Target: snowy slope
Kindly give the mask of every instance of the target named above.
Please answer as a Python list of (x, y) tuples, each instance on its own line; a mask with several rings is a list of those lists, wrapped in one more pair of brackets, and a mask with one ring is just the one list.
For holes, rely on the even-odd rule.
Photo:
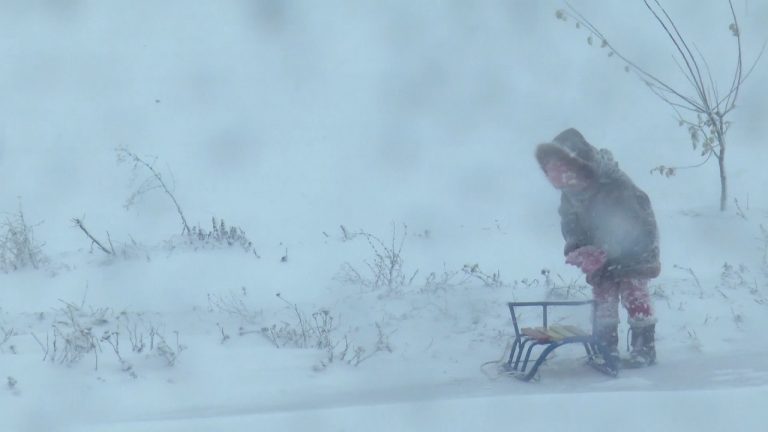
[[(496, 430), (513, 426), (578, 430), (761, 430), (762, 408), (768, 398), (768, 344), (762, 334), (768, 322), (768, 266), (766, 260), (765, 138), (768, 88), (762, 63), (747, 83), (729, 135), (731, 194), (740, 204), (720, 214), (715, 164), (667, 178), (648, 174), (654, 166), (698, 161), (671, 112), (617, 63), (586, 44), (584, 33), (553, 18), (560, 2), (326, 2), (322, 8), (312, 2), (81, 2), (4, 2), (0, 20), (0, 51), (7, 60), (0, 70), (0, 210), (12, 218), (21, 207), (49, 261), (40, 268), (0, 273), (0, 429), (9, 431), (332, 430)], [(534, 146), (575, 125), (594, 145), (610, 148), (625, 171), (651, 196), (661, 231), (663, 274), (650, 285), (658, 315), (658, 366), (606, 378), (584, 366), (583, 351), (562, 347), (531, 384), (488, 375), (513, 334), (505, 301), (590, 296), (581, 274), (562, 263), (556, 192), (548, 186), (531, 156)], [(148, 173), (116, 161), (116, 147), (125, 147), (152, 161), (168, 180), (191, 225), (208, 229), (212, 216), (244, 229), (256, 250), (184, 244), (177, 212), (165, 195), (154, 189), (128, 210), (123, 206)], [(641, 4), (580, 2), (576, 5), (645, 65), (669, 71), (667, 46)], [(688, 1), (669, 6), (706, 55), (728, 59), (732, 45), (721, 6)], [(738, 2), (748, 61), (760, 49), (768, 8), (762, 2)], [(400, 253), (393, 286), (377, 285), (370, 269), (391, 249)], [(79, 217), (97, 238), (112, 240), (119, 256), (103, 255), (71, 222)], [(586, 323), (585, 311), (564, 310), (553, 318)], [(536, 313), (527, 311), (522, 320), (535, 323)]]

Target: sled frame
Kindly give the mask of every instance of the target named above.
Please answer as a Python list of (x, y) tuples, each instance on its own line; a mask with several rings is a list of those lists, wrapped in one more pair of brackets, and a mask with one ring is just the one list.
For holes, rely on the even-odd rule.
[[(539, 368), (554, 350), (564, 345), (576, 343), (583, 345), (590, 363), (594, 361), (598, 354), (593, 330), (595, 326), (595, 300), (585, 300), (583, 301), (549, 301), (527, 302), (507, 302), (515, 331), (515, 337), (508, 360), (501, 366), (505, 371), (524, 381), (530, 381), (536, 374)], [(591, 306), (592, 318), (590, 333), (573, 326), (565, 325), (548, 325), (548, 312), (550, 307), (575, 307), (577, 306)], [(542, 307), (542, 326), (534, 328), (520, 328), (518, 324), (516, 309), (523, 307)], [(539, 346), (544, 348), (533, 362), (532, 367), (528, 368), (534, 348)]]

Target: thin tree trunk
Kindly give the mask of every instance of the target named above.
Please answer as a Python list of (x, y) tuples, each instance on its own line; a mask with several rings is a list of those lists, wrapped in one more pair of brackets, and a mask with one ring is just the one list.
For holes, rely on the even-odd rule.
[(727, 178), (725, 170), (725, 143), (721, 142), (720, 152), (719, 153), (718, 160), (720, 175), (721, 194), (720, 201), (720, 210), (724, 212), (727, 208)]

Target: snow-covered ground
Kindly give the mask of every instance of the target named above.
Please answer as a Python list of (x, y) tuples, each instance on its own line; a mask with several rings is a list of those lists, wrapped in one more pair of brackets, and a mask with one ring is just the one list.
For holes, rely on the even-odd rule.
[[(730, 209), (719, 213), (716, 164), (681, 172), (671, 180), (648, 172), (657, 165), (686, 165), (699, 161), (672, 112), (616, 61), (586, 42), (586, 33), (555, 19), (558, 1), (416, 2), (212, 2), (3, 1), (0, 17), (0, 208), (14, 227), (20, 207), (47, 261), (0, 275), (0, 431), (493, 430), (522, 427), (538, 430), (762, 430), (768, 391), (768, 265), (766, 261), (766, 151), (768, 87), (762, 62), (745, 85), (729, 136)], [(492, 373), (513, 334), (506, 301), (590, 297), (579, 271), (563, 264), (556, 195), (536, 166), (532, 148), (568, 127), (578, 127), (595, 146), (610, 148), (623, 169), (651, 196), (660, 228), (663, 272), (650, 286), (658, 315), (658, 365), (608, 378), (588, 369), (578, 348), (561, 347), (530, 384)], [(639, 62), (681, 86), (669, 47), (641, 2), (583, 2), (574, 4)], [(670, 11), (707, 57), (715, 75), (727, 79), (733, 56), (727, 5), (690, 1), (669, 4)], [(167, 180), (190, 225), (209, 231), (211, 217), (243, 229), (253, 249), (183, 240), (178, 212), (162, 190), (151, 190), (126, 209), (125, 203), (150, 175), (145, 168), (116, 160), (120, 146), (153, 163)], [(761, 48), (768, 8), (763, 2), (737, 1), (747, 64)], [(390, 262), (397, 251), (392, 283), (374, 278), (376, 265)], [(73, 224), (74, 217), (117, 255), (106, 255)], [(558, 310), (552, 319), (584, 323), (587, 311)], [(521, 319), (533, 324), (539, 316), (528, 310)]]

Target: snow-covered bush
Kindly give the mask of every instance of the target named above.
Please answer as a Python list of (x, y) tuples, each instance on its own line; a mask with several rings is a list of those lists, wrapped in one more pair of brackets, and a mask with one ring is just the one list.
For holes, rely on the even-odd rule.
[[(187, 348), (179, 342), (179, 333), (175, 331), (175, 342), (169, 344), (164, 334), (156, 325), (144, 322), (140, 315), (133, 316), (127, 312), (115, 313), (112, 309), (87, 307), (84, 302), (79, 305), (63, 302), (64, 306), (55, 310), (53, 323), (50, 330), (42, 336), (32, 333), (32, 337), (36, 340), (43, 353), (43, 361), (69, 366), (74, 366), (87, 357), (93, 357), (93, 367), (97, 372), (103, 364), (112, 364), (116, 362), (119, 369), (134, 378), (138, 377), (133, 365), (138, 361), (159, 358), (166, 366), (175, 366), (180, 354)], [(125, 349), (125, 345), (120, 345), (127, 339), (130, 349)], [(111, 351), (114, 356), (103, 356), (106, 347), (107, 353)]]
[[(279, 292), (275, 296), (287, 304), (294, 318), (292, 322), (284, 321), (278, 324), (261, 327), (260, 333), (277, 348), (289, 347), (300, 348), (313, 348), (323, 350), (332, 347), (331, 335), (336, 329), (334, 323), (335, 317), (328, 309), (320, 309), (314, 312), (309, 316), (295, 304), (283, 298)], [(246, 330), (240, 333), (245, 334)]]
[(6, 216), (5, 220), (0, 227), (0, 269), (4, 272), (14, 271), (29, 267), (38, 269), (46, 263), (47, 259), (42, 250), (44, 244), (37, 242), (34, 237), (33, 227), (27, 224), (23, 211), (20, 208), (17, 213)]
[(197, 226), (192, 227), (190, 234), (179, 238), (180, 242), (186, 244), (195, 249), (212, 249), (232, 247), (240, 247), (247, 253), (251, 253), (258, 258), (259, 256), (254, 247), (252, 242), (248, 237), (242, 228), (235, 226), (227, 226), (224, 220), (212, 217), (210, 230)]
[(392, 352), (388, 339), (388, 335), (384, 333), (380, 325), (376, 323), (378, 331), (378, 338), (373, 348), (369, 350), (350, 341), (348, 335), (338, 335), (338, 315), (325, 308), (319, 309), (308, 315), (295, 304), (288, 301), (278, 294), (278, 298), (285, 302), (294, 315), (294, 322), (283, 321), (280, 325), (274, 324), (261, 328), (261, 334), (278, 348), (289, 346), (299, 348), (310, 348), (318, 350), (324, 353), (323, 358), (313, 367), (317, 371), (323, 370), (333, 363), (341, 363), (356, 366), (381, 351)]
[(56, 321), (52, 325), (52, 335), (46, 332), (45, 343), (33, 333), (33, 335), (43, 351), (43, 361), (48, 360), (59, 364), (70, 365), (77, 363), (89, 354), (94, 356), (94, 369), (98, 370), (100, 344), (98, 336), (93, 331), (94, 325), (100, 325), (106, 322), (105, 317), (107, 309), (92, 310), (87, 314), (82, 308), (66, 302), (64, 307), (58, 310)]
[(181, 235), (172, 238), (165, 242), (166, 248), (172, 250), (181, 246), (189, 247), (195, 250), (238, 246), (248, 253), (252, 253), (258, 258), (258, 254), (254, 248), (253, 243), (242, 228), (235, 226), (227, 226), (223, 219), (212, 218), (210, 230), (199, 226), (190, 227), (184, 212), (173, 191), (173, 186), (167, 183), (164, 176), (154, 165), (154, 160), (150, 161), (125, 148), (117, 148), (118, 162), (125, 162), (132, 163), (134, 174), (142, 169), (149, 173), (142, 181), (126, 201), (125, 207), (129, 208), (133, 206), (146, 194), (154, 190), (161, 190), (171, 201), (179, 216), (182, 226)]
[(459, 271), (451, 270), (444, 268), (442, 272), (431, 272), (425, 279), (424, 285), (418, 290), (421, 293), (435, 294), (439, 292), (447, 292), (452, 287), (458, 284), (462, 283), (462, 281), (456, 281), (457, 276), (461, 273)]
[[(285, 304), (284, 311), (270, 323), (265, 324), (263, 311), (254, 309), (245, 302), (245, 288), (241, 294), (231, 293), (227, 296), (208, 294), (209, 312), (223, 312), (237, 318), (240, 322), (238, 333), (240, 337), (255, 334), (260, 335), (276, 348), (280, 349), (285, 348), (309, 349), (318, 351), (323, 354), (313, 368), (316, 371), (320, 371), (335, 363), (356, 366), (380, 352), (392, 352), (389, 342), (389, 336), (376, 321), (372, 324), (376, 326), (378, 334), (376, 342), (369, 348), (354, 342), (351, 335), (357, 331), (342, 332), (339, 327), (340, 315), (327, 308), (318, 308), (309, 313), (277, 292), (276, 297)], [(226, 342), (231, 338), (222, 325), (217, 323), (221, 336), (221, 344)]]
[(540, 273), (543, 277), (543, 286), (546, 292), (545, 298), (549, 300), (565, 300), (589, 298), (591, 295), (589, 287), (584, 284), (578, 284), (576, 280), (566, 281), (559, 273), (554, 278), (549, 269), (542, 269)]
[(391, 239), (387, 244), (375, 235), (364, 231), (359, 231), (349, 238), (362, 237), (367, 241), (373, 255), (371, 259), (364, 262), (368, 271), (361, 271), (348, 262), (343, 265), (337, 279), (343, 282), (367, 288), (373, 291), (383, 291), (382, 295), (387, 296), (397, 294), (406, 286), (411, 284), (417, 274), (418, 269), (408, 276), (405, 272), (402, 251), (407, 235), (407, 226), (403, 225), (402, 231), (398, 236), (397, 227), (393, 223)]
[(475, 263), (476, 264), (465, 264), (462, 269), (463, 273), (470, 277), (481, 281), (486, 287), (495, 288), (500, 288), (505, 286), (505, 284), (501, 279), (500, 271), (498, 271), (488, 274), (481, 270), (479, 264)]
[(225, 313), (236, 317), (242, 324), (249, 325), (253, 325), (259, 322), (263, 321), (263, 311), (256, 309), (247, 303), (247, 290), (243, 286), (239, 292), (230, 292), (226, 295), (208, 293), (208, 311), (212, 312), (216, 311)]
[[(138, 185), (125, 202), (124, 207), (128, 209), (136, 205), (143, 196), (155, 190), (160, 190), (167, 196), (178, 213), (182, 226), (181, 234), (174, 236), (163, 242), (162, 248), (167, 251), (172, 251), (179, 248), (196, 250), (205, 249), (215, 249), (233, 247), (240, 247), (247, 253), (252, 253), (258, 258), (260, 257), (243, 229), (237, 226), (227, 226), (223, 219), (212, 217), (210, 230), (199, 226), (190, 227), (184, 212), (173, 191), (174, 187), (166, 182), (164, 175), (154, 166), (155, 160), (148, 160), (125, 148), (117, 148), (118, 162), (127, 162), (133, 164), (133, 174), (138, 177), (140, 171), (149, 173)], [(107, 232), (107, 241), (100, 240), (87, 229), (82, 218), (73, 218), (74, 225), (82, 231), (91, 242), (91, 246), (96, 246), (107, 255), (126, 258), (145, 256), (149, 259), (150, 248), (138, 244), (131, 238), (131, 243), (115, 246)]]
[(723, 264), (721, 274), (721, 280), (720, 287), (733, 290), (738, 289), (754, 290), (754, 286), (757, 282), (750, 274), (749, 268), (742, 264), (735, 266), (726, 262)]

